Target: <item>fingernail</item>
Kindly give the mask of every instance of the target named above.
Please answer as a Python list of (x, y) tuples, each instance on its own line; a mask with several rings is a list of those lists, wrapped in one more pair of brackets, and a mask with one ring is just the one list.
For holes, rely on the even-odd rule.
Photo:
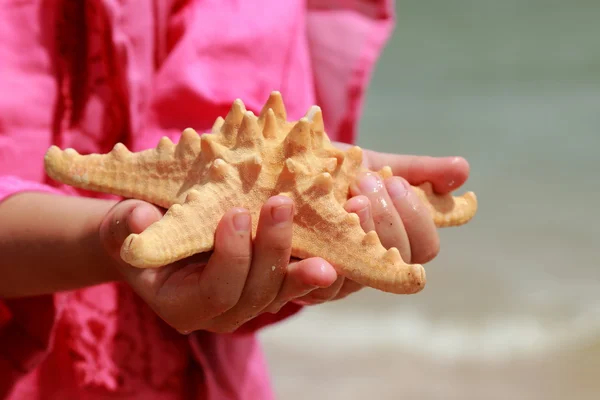
[(250, 227), (250, 216), (248, 213), (244, 212), (240, 212), (233, 217), (233, 222), (234, 226), (237, 231), (244, 232), (249, 231)]
[(277, 206), (271, 209), (271, 214), (272, 218), (275, 223), (279, 223), (287, 221), (290, 217), (292, 212), (292, 206), (288, 204)]
[(377, 177), (372, 174), (367, 174), (360, 180), (359, 185), (360, 190), (364, 193), (373, 192), (377, 192), (381, 189), (382, 185), (380, 181)]
[(408, 189), (405, 182), (403, 180), (393, 179), (389, 179), (386, 183), (386, 187), (390, 196), (394, 198), (397, 198), (406, 196), (408, 192)]

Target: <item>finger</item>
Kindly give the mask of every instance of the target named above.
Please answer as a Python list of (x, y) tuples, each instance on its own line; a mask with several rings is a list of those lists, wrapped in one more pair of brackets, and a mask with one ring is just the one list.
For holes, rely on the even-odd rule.
[(133, 233), (139, 234), (152, 224), (160, 219), (164, 213), (163, 210), (149, 203), (137, 200), (127, 200), (117, 204), (108, 212), (99, 229), (101, 240), (107, 252), (116, 261), (114, 264), (119, 273), (123, 276), (125, 280), (134, 290), (141, 297), (160, 315), (158, 294), (164, 283), (179, 266), (173, 264), (159, 268), (145, 269), (136, 268), (122, 261), (120, 254), (121, 247), (126, 238)]
[(295, 262), (289, 264), (283, 285), (281, 290), (273, 301), (264, 311), (273, 313), (277, 313), (286, 303), (292, 300), (303, 296), (318, 288), (326, 288), (332, 285), (337, 279), (337, 274), (333, 266), (322, 258), (314, 257)]
[(130, 268), (131, 272), (139, 271), (139, 275), (133, 277), (132, 284), (153, 309), (158, 314), (174, 328), (183, 333), (201, 329), (213, 318), (229, 310), (238, 302), (244, 286), (250, 265), (251, 255), (251, 218), (247, 210), (235, 207), (225, 214), (216, 228), (214, 250), (206, 264), (193, 264), (193, 257), (160, 268), (146, 269)]
[(117, 203), (107, 214), (101, 225), (99, 232), (104, 248), (111, 258), (115, 261), (114, 265), (116, 269), (138, 294), (148, 302), (152, 302), (155, 298), (157, 292), (174, 269), (173, 265), (157, 269), (144, 269), (136, 268), (123, 261), (120, 255), (120, 251), (123, 243), (130, 234), (134, 233), (139, 234), (163, 216), (164, 210), (146, 202), (132, 199)]
[(400, 155), (385, 153), (377, 153), (369, 158), (371, 169), (378, 170), (386, 166), (390, 166), (394, 175), (403, 177), (412, 185), (417, 186), (425, 182), (431, 182), (436, 193), (444, 194), (448, 193), (462, 186), (468, 178), (470, 169), (469, 163), (463, 157), (439, 157)]
[(280, 290), (290, 259), (292, 244), (292, 227), (294, 207), (292, 199), (286, 196), (281, 195), (270, 198), (262, 208), (254, 246), (254, 255), (251, 272), (242, 296), (247, 300), (254, 306), (264, 307), (272, 301)]
[[(350, 198), (344, 205), (346, 211), (356, 213), (359, 217), (361, 226), (365, 232), (367, 232), (375, 230), (375, 224), (371, 215), (370, 204), (368, 197), (361, 195)], [(345, 297), (362, 289), (365, 286), (349, 279), (345, 279), (342, 286), (336, 295), (332, 300), (337, 300)]]
[(362, 194), (368, 198), (371, 206), (371, 212), (375, 227), (377, 233), (383, 246), (387, 248), (396, 247), (399, 251), (402, 257), (405, 262), (410, 262), (411, 258), (411, 253), (409, 240), (401, 219), (392, 202), (388, 194), (384, 184), (378, 174), (367, 172), (358, 177), (358, 183), (354, 182), (351, 186), (351, 192), (352, 196)]
[(365, 195), (361, 195), (350, 198), (345, 204), (344, 207), (347, 212), (352, 213), (356, 213), (359, 217), (360, 222), (361, 226), (366, 233), (370, 231), (375, 230), (375, 224), (372, 217), (371, 212), (371, 208), (369, 200)]
[(321, 304), (327, 302), (336, 297), (338, 293), (343, 285), (345, 281), (345, 277), (338, 275), (335, 281), (329, 286), (325, 288), (320, 288), (313, 290), (309, 293), (293, 300), (295, 303), (303, 305), (312, 305)]
[(385, 180), (385, 185), (395, 207), (402, 220), (405, 229), (409, 238), (411, 253), (410, 263), (425, 263), (432, 260), (439, 252), (439, 236), (429, 211), (409, 185), (407, 181), (400, 177), (392, 177)]
[(225, 214), (216, 229), (214, 251), (205, 267), (188, 275), (187, 279), (190, 283), (188, 292), (191, 298), (181, 302), (181, 304), (198, 304), (198, 309), (192, 311), (197, 321), (210, 319), (225, 312), (235, 306), (240, 298), (249, 272), (252, 257), (251, 230), (251, 217), (247, 209), (235, 208)]
[(339, 300), (344, 298), (351, 294), (352, 294), (364, 288), (364, 285), (362, 285), (356, 282), (346, 278), (342, 286), (334, 298), (330, 299), (333, 300)]
[(158, 208), (151, 204), (138, 200), (127, 200), (118, 203), (110, 210), (102, 222), (99, 230), (102, 243), (108, 253), (116, 260), (121, 261), (120, 254), (121, 247), (126, 238), (132, 233), (140, 233), (153, 223), (157, 221), (162, 217), (162, 213)]
[(248, 277), (240, 298), (235, 307), (231, 309), (211, 322), (212, 327), (216, 326), (231, 331), (262, 312), (276, 297), (280, 291), (285, 276), (291, 253), (292, 238), (293, 202), (288, 196), (274, 196), (265, 203), (261, 210), (253, 251), (254, 255)]

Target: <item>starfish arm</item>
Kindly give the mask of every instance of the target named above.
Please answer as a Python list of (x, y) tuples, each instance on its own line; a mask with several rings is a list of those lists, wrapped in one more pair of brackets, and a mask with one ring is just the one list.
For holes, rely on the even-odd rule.
[(460, 196), (453, 196), (449, 194), (440, 195), (434, 192), (430, 183), (425, 183), (417, 187), (412, 188), (429, 210), (434, 222), (437, 227), (450, 227), (463, 225), (470, 221), (474, 216), (477, 210), (477, 200), (476, 195), (472, 192), (467, 192)]
[(184, 203), (171, 206), (160, 220), (149, 226), (146, 230), (139, 234), (131, 234), (125, 241), (121, 249), (121, 258), (130, 265), (141, 268), (153, 268), (166, 265), (195, 254), (212, 250), (214, 243), (214, 233), (221, 218), (228, 206), (219, 201), (207, 201), (208, 184), (199, 191), (191, 189), (188, 193)]
[[(51, 178), (75, 187), (144, 200), (168, 209), (164, 217), (138, 235), (130, 235), (122, 246), (121, 257), (131, 265), (142, 268), (160, 267), (195, 254), (212, 250), (214, 246), (214, 235), (220, 220), (227, 210), (236, 206), (247, 208), (252, 215), (254, 236), (261, 207), (269, 196), (280, 194), (292, 197), (296, 206), (293, 226), (292, 255), (299, 258), (322, 257), (331, 262), (340, 274), (364, 285), (388, 292), (401, 294), (416, 293), (424, 287), (426, 278), (422, 265), (404, 263), (397, 248), (385, 249), (376, 232), (363, 232), (357, 215), (348, 213), (342, 208), (349, 195), (349, 187), (363, 167), (363, 152), (357, 145), (344, 151), (333, 148), (326, 134), (320, 109), (313, 106), (304, 118), (297, 121), (289, 121), (279, 92), (272, 92), (259, 117), (246, 110), (241, 100), (236, 100), (225, 118), (217, 119), (211, 134), (198, 135), (193, 129), (185, 129), (177, 146), (167, 138), (162, 138), (155, 149), (132, 153), (120, 143), (108, 154), (79, 155), (74, 149), (61, 150), (52, 145), (45, 157), (46, 171)], [(459, 197), (435, 193), (429, 183), (412, 187), (430, 212), (437, 227), (456, 226), (467, 223), (477, 211), (477, 198), (471, 191)], [(387, 166), (378, 172), (384, 177), (391, 176), (391, 169)]]
[(340, 274), (360, 284), (391, 293), (404, 294), (416, 293), (423, 289), (426, 280), (424, 268), (418, 264), (408, 264), (404, 262), (396, 248), (386, 249), (381, 243), (375, 230), (366, 234), (361, 227), (357, 214), (348, 214), (338, 202), (332, 197), (324, 197), (317, 200), (313, 200), (303, 209), (299, 210), (299, 218), (294, 227), (292, 256), (303, 258), (321, 256), (333, 265)]
[[(473, 218), (477, 211), (478, 206), (476, 194), (472, 192), (467, 192), (460, 196), (453, 196), (450, 194), (441, 194), (435, 193), (432, 186), (428, 181), (418, 186), (412, 186), (412, 188), (419, 197), (423, 203), (429, 210), (434, 222), (437, 227), (450, 227), (464, 225)], [(385, 167), (378, 172), (384, 179), (392, 176), (392, 172), (390, 167)]]
[(142, 200), (167, 208), (182, 199), (182, 188), (189, 179), (200, 150), (200, 137), (191, 129), (185, 131), (178, 145), (174, 145), (167, 137), (162, 138), (156, 148), (134, 153), (130, 152), (124, 145), (119, 143), (108, 154), (97, 154), (81, 155), (73, 149), (62, 150), (55, 146), (51, 146), (45, 156), (45, 168), (49, 176), (53, 179), (75, 187)]

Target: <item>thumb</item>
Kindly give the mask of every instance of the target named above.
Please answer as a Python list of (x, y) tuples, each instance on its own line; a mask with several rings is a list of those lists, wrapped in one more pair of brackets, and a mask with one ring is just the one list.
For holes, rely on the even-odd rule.
[(133, 233), (140, 233), (153, 223), (159, 220), (162, 216), (162, 211), (157, 207), (149, 203), (138, 200), (126, 200), (116, 204), (106, 215), (100, 226), (100, 238), (105, 249), (111, 257), (120, 260), (120, 250), (123, 243), (128, 236)]

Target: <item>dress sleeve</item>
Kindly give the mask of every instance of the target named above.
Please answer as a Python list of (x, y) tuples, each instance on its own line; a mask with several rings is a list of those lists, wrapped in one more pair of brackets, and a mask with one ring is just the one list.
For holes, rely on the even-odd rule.
[(376, 62), (394, 27), (395, 21), (394, 0), (308, 0), (307, 31), (317, 97), (317, 102), (323, 110), (326, 128), (332, 137), (341, 142), (352, 143), (356, 142), (358, 125), (367, 88)]
[[(42, 7), (40, 2), (9, 2), (0, 8), (0, 52), (0, 158), (0, 204), (9, 197), (27, 191), (64, 194), (68, 191), (44, 184), (43, 153), (52, 140), (52, 128), (57, 90), (52, 53), (52, 44), (51, 7)], [(48, 295), (17, 299), (0, 299), (0, 398), (4, 397), (18, 377), (30, 371), (46, 356), (51, 342), (56, 319), (60, 309), (56, 303), (56, 296)], [(48, 16), (42, 24), (39, 19), (43, 15)]]

